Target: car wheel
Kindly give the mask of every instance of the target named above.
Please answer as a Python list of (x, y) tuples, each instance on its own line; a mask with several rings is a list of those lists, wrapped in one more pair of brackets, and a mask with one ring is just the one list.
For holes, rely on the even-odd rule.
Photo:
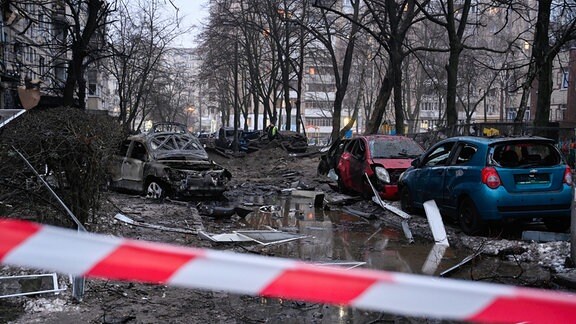
[(555, 232), (565, 232), (570, 228), (571, 222), (571, 218), (569, 217), (563, 217), (561, 218), (547, 218), (543, 220), (545, 225), (548, 230)]
[(322, 159), (321, 159), (318, 165), (317, 170), (317, 175), (323, 175), (321, 176), (327, 175), (327, 174), (329, 170), (328, 162), (326, 160)]
[(349, 193), (345, 186), (340, 175), (338, 173), (338, 178), (337, 182), (338, 188), (338, 192), (339, 192), (343, 194)]
[(158, 181), (156, 180), (153, 180), (149, 181), (146, 187), (146, 198), (155, 199), (161, 199), (165, 197), (166, 195), (166, 190), (162, 184)]
[(415, 212), (414, 211), (413, 203), (409, 188), (405, 186), (406, 187), (403, 187), (400, 193), (400, 201), (401, 209), (406, 212), (411, 214)]
[(473, 202), (470, 198), (464, 198), (460, 204), (458, 210), (458, 221), (463, 232), (469, 235), (477, 235), (482, 234), (486, 231), (486, 226), (485, 222), (481, 219), (477, 209)]

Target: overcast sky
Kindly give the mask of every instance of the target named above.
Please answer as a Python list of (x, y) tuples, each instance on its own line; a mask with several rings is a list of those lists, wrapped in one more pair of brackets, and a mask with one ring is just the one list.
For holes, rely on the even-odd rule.
[(193, 34), (183, 35), (177, 40), (176, 46), (181, 47), (195, 47), (194, 34), (197, 33), (202, 26), (202, 21), (208, 17), (208, 6), (209, 0), (173, 0), (174, 4), (180, 9), (179, 15), (185, 17), (183, 20), (183, 25), (186, 26), (194, 25), (199, 27), (193, 31)]

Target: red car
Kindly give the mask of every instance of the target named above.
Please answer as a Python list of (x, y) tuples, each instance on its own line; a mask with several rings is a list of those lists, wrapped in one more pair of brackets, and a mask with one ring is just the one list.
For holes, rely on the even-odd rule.
[(338, 187), (341, 192), (352, 191), (370, 198), (373, 194), (371, 187), (366, 180), (366, 173), (375, 187), (379, 191), (381, 198), (388, 200), (399, 200), (397, 183), (400, 176), (411, 164), (412, 160), (421, 155), (424, 151), (420, 145), (408, 137), (391, 135), (370, 135), (366, 136), (360, 136), (350, 139), (337, 140), (321, 158), (317, 173), (329, 176), (331, 169), (337, 177)]

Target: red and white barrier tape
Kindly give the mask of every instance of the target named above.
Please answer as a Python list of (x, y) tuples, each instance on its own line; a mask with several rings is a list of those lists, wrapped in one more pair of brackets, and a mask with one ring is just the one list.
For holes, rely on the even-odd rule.
[(348, 270), (310, 265), (299, 261), (210, 250), (180, 247), (164, 244), (145, 242), (95, 234), (81, 233), (71, 230), (16, 220), (0, 219), (0, 260), (2, 264), (44, 269), (81, 276), (164, 284), (183, 287), (229, 291), (227, 292), (333, 304), (410, 316), (485, 322), (567, 323), (576, 321), (576, 295), (565, 293), (484, 283), (435, 278), (422, 276), (361, 269)]

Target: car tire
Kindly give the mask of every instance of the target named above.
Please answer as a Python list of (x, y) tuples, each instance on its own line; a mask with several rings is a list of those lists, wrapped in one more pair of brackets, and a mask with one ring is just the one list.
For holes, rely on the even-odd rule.
[(551, 218), (545, 219), (543, 220), (545, 227), (549, 230), (553, 232), (565, 232), (570, 228), (571, 222), (571, 218), (569, 217), (564, 217), (560, 218)]
[(327, 160), (321, 159), (318, 165), (317, 170), (317, 175), (322, 176), (324, 176), (328, 174), (329, 168)]
[(485, 233), (487, 227), (485, 222), (481, 219), (477, 209), (473, 201), (469, 198), (464, 198), (459, 205), (458, 212), (458, 220), (460, 227), (465, 234), (470, 235), (480, 235)]
[(410, 191), (408, 187), (404, 186), (401, 190), (400, 195), (400, 205), (402, 210), (410, 214), (414, 213), (414, 209), (412, 197)]
[(145, 190), (146, 199), (147, 198), (159, 200), (165, 198), (167, 193), (165, 186), (159, 181), (157, 180), (148, 180)]
[(338, 185), (338, 192), (343, 194), (347, 194), (349, 192), (346, 188), (344, 184), (340, 175), (338, 173), (337, 187)]

